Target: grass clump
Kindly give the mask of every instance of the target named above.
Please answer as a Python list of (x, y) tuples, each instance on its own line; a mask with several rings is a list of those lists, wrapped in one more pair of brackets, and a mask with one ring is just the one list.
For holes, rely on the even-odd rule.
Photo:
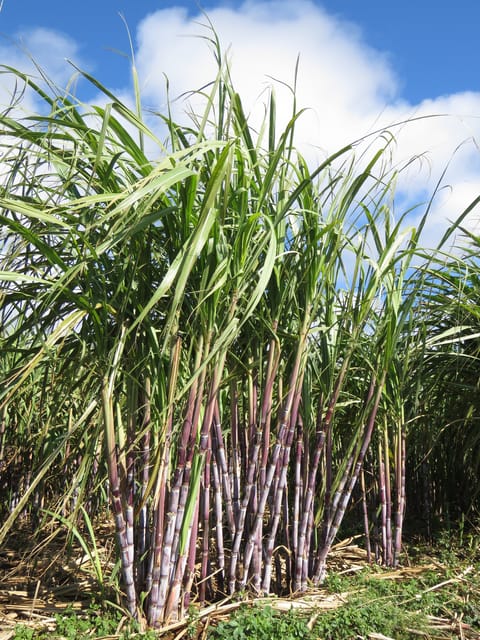
[(405, 584), (407, 595), (400, 595), (399, 585), (392, 581), (370, 580), (357, 576), (351, 580), (340, 581), (336, 580), (331, 587), (335, 593), (339, 586), (343, 587), (341, 592), (347, 591), (346, 603), (338, 608), (321, 614), (318, 618), (315, 625), (315, 638), (321, 638), (325, 640), (348, 640), (359, 637), (369, 637), (373, 634), (380, 634), (392, 638), (401, 638), (406, 640), (418, 638), (418, 633), (424, 632), (429, 624), (425, 615), (402, 605), (401, 598), (409, 598), (411, 585)]
[(140, 633), (140, 627), (135, 621), (131, 620), (125, 625), (124, 616), (117, 610), (92, 604), (87, 611), (81, 612), (68, 608), (63, 615), (56, 614), (54, 627), (41, 629), (30, 627), (24, 624), (19, 624), (15, 628), (12, 640), (78, 640), (96, 638), (114, 637), (118, 640), (129, 640), (140, 637), (144, 640), (154, 640), (157, 636), (152, 632)]
[(270, 606), (261, 607), (257, 604), (252, 607), (245, 606), (241, 608), (228, 620), (220, 622), (208, 635), (209, 640), (248, 640), (252, 638), (259, 640), (270, 640), (274, 638), (285, 640), (307, 640), (315, 637), (309, 629), (305, 620), (292, 610), (285, 613), (276, 611)]
[(346, 640), (359, 637), (370, 637), (374, 634), (403, 639), (427, 637), (451, 638), (455, 637), (480, 638), (480, 577), (478, 564), (463, 566), (457, 559), (456, 563), (447, 566), (435, 561), (423, 568), (419, 566), (392, 571), (376, 568), (368, 568), (350, 577), (332, 575), (328, 580), (326, 586), (331, 593), (344, 593), (345, 604), (337, 609), (325, 612), (318, 616), (314, 629), (315, 637), (324, 640)]

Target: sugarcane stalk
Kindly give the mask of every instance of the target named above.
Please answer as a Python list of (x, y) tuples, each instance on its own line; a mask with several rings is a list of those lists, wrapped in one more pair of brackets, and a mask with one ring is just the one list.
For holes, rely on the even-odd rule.
[(362, 511), (364, 524), (365, 540), (366, 549), (367, 557), (367, 562), (370, 564), (372, 560), (371, 551), (370, 526), (368, 510), (368, 506), (366, 490), (365, 475), (364, 466), (362, 468), (360, 476), (360, 480), (362, 503)]
[(125, 486), (123, 492), (125, 496), (125, 510), (126, 530), (130, 560), (135, 566), (136, 558), (134, 540), (134, 511), (135, 489), (135, 449), (136, 431), (138, 416), (138, 393), (136, 385), (130, 378), (127, 382), (127, 423), (125, 447)]
[(231, 538), (233, 539), (236, 527), (235, 522), (235, 516), (232, 498), (232, 494), (228, 467), (221, 424), (218, 397), (215, 402), (213, 421), (213, 430), (215, 446), (215, 456), (222, 475), (222, 484), (227, 522)]
[(144, 388), (142, 392), (141, 403), (143, 415), (142, 420), (141, 455), (141, 469), (140, 506), (138, 515), (137, 567), (138, 584), (143, 585), (147, 588), (146, 582), (147, 572), (147, 550), (150, 548), (148, 515), (149, 511), (146, 501), (147, 489), (149, 483), (150, 473), (150, 457), (151, 453), (150, 448), (151, 433), (150, 429), (151, 417), (151, 380), (148, 375), (145, 379)]
[[(197, 452), (193, 459), (191, 473), (191, 481), (189, 487), (189, 491), (185, 507), (178, 548), (174, 558), (175, 562), (172, 578), (168, 585), (168, 594), (166, 598), (161, 597), (160, 602), (163, 613), (162, 622), (166, 623), (171, 619), (176, 619), (181, 612), (182, 600), (181, 586), (185, 578), (185, 573), (188, 561), (189, 573), (193, 575), (196, 553), (197, 539), (196, 535), (199, 517), (199, 494), (205, 456)], [(186, 576), (187, 584), (191, 584), (189, 576)]]
[(382, 443), (379, 441), (378, 450), (379, 461), (378, 466), (378, 485), (379, 489), (378, 489), (380, 505), (380, 524), (381, 538), (382, 562), (384, 566), (388, 566), (387, 561), (387, 511), (385, 481), (385, 466), (383, 448)]
[(385, 417), (385, 425), (383, 433), (384, 445), (383, 444), (384, 454), (384, 464), (385, 486), (385, 535), (386, 533), (384, 560), (386, 566), (392, 566), (393, 562), (392, 520), (391, 480), (391, 473), (389, 456), (388, 427)]
[(182, 339), (178, 335), (172, 348), (167, 399), (168, 403), (162, 437), (162, 445), (159, 470), (157, 472), (157, 479), (154, 497), (155, 502), (154, 517), (155, 521), (154, 532), (154, 546), (149, 574), (147, 581), (149, 589), (148, 612), (148, 621), (151, 626), (156, 627), (161, 619), (168, 577), (168, 570), (169, 566), (167, 559), (170, 555), (172, 546), (171, 521), (171, 511), (165, 515), (166, 493), (169, 470), (172, 439), (174, 401), (182, 344)]
[(189, 606), (192, 594), (192, 588), (195, 575), (195, 568), (199, 514), (199, 510), (196, 508), (193, 518), (191, 530), (188, 557), (185, 566), (183, 588), (183, 598), (181, 598), (180, 607), (180, 618), (185, 618), (185, 612)]
[(313, 522), (313, 503), (316, 479), (317, 473), (326, 438), (322, 413), (323, 411), (323, 401), (320, 400), (317, 412), (316, 427), (316, 440), (303, 503), (302, 514), (298, 535), (297, 551), (295, 557), (295, 568), (293, 588), (295, 591), (300, 590), (305, 590), (306, 586), (306, 579), (305, 566), (308, 562), (309, 550), (309, 542), (311, 535), (311, 527), (309, 527), (309, 523)]
[(296, 564), (294, 582), (294, 589), (306, 590), (306, 579), (307, 573), (305, 569), (308, 563), (309, 553), (309, 545), (313, 524), (313, 503), (317, 473), (324, 448), (327, 444), (326, 460), (325, 464), (326, 468), (324, 515), (324, 521), (323, 540), (328, 536), (328, 525), (331, 516), (330, 505), (332, 453), (332, 424), (335, 410), (348, 367), (348, 358), (345, 358), (335, 384), (333, 392), (324, 417), (323, 416), (323, 397), (321, 397), (317, 408), (316, 427), (316, 440), (310, 473), (308, 479), (301, 520), (299, 534), (298, 551), (296, 557)]
[(137, 597), (135, 588), (133, 560), (131, 556), (127, 533), (126, 520), (123, 508), (118, 470), (117, 449), (115, 439), (115, 430), (114, 423), (113, 402), (108, 380), (104, 379), (102, 387), (102, 406), (104, 423), (106, 452), (109, 475), (112, 505), (115, 521), (117, 538), (120, 551), (122, 572), (128, 611), (132, 617), (137, 617)]
[[(262, 436), (262, 446), (261, 459), (259, 473), (259, 487), (262, 488), (265, 483), (267, 462), (270, 449), (270, 432), (272, 416), (273, 392), (274, 384), (277, 374), (280, 361), (280, 348), (277, 340), (275, 336), (270, 340), (267, 365), (262, 402), (260, 420), (260, 425)], [(272, 331), (275, 335), (279, 323), (276, 319), (272, 324)]]
[[(203, 405), (203, 396), (207, 372), (204, 367), (200, 375), (198, 385), (195, 389), (195, 399), (191, 398), (194, 405), (191, 421), (189, 420), (190, 414), (185, 418), (182, 441), (187, 438), (187, 445), (181, 449), (182, 458), (177, 461), (177, 467), (174, 474), (175, 482), (172, 487), (169, 511), (174, 516), (168, 520), (168, 530), (169, 546), (163, 550), (161, 565), (165, 565), (161, 582), (162, 586), (160, 594), (162, 606), (167, 593), (169, 576), (175, 571), (179, 542), (184, 519), (184, 514), (190, 489), (191, 473)], [(204, 350), (199, 349), (197, 353), (197, 364), (201, 353), (203, 358), (208, 356), (209, 342), (207, 339)], [(199, 345), (203, 347), (203, 340)]]
[[(220, 593), (224, 593), (225, 569), (225, 555), (223, 531), (223, 522), (222, 495), (221, 491), (222, 487), (219, 474), (218, 467), (215, 456), (214, 455), (212, 462), (212, 482), (214, 494), (214, 505), (215, 529), (217, 553), (217, 557), (216, 557), (218, 569), (217, 578), (219, 584), (218, 589)], [(215, 443), (216, 438), (214, 436), (213, 443)]]
[[(245, 487), (242, 500), (238, 503), (236, 520), (237, 524), (232, 546), (229, 573), (229, 593), (234, 594), (236, 587), (236, 573), (241, 544), (244, 536), (248, 507), (254, 513), (257, 508), (257, 478), (260, 489), (263, 487), (269, 450), (269, 436), (272, 406), (273, 388), (275, 377), (279, 362), (278, 350), (276, 346), (276, 341), (272, 338), (269, 348), (269, 353), (260, 417), (260, 428), (255, 431), (254, 435), (253, 446), (250, 451), (245, 478)], [(232, 429), (233, 464), (235, 469), (235, 458), (237, 451), (233, 437), (234, 429), (236, 434), (238, 427), (238, 421), (236, 417)], [(259, 530), (255, 541), (256, 557), (262, 552), (259, 543), (261, 539), (261, 531)], [(258, 467), (259, 453), (263, 446), (262, 457), (259, 472)], [(236, 394), (234, 408), (238, 407), (238, 397)]]
[(257, 510), (254, 519), (254, 524), (245, 546), (243, 577), (240, 582), (241, 588), (245, 587), (248, 575), (249, 568), (256, 540), (264, 518), (265, 509), (276, 471), (280, 456), (283, 451), (290, 427), (291, 410), (295, 395), (297, 381), (304, 356), (304, 346), (306, 338), (306, 330), (304, 330), (301, 335), (298, 343), (296, 356), (290, 378), (290, 387), (283, 406), (277, 434), (277, 440), (272, 451), (270, 463), (266, 474), (265, 483), (261, 490)]
[(243, 497), (240, 505), (235, 534), (232, 546), (229, 573), (229, 593), (232, 594), (236, 591), (236, 572), (238, 559), (244, 531), (248, 507), (252, 500), (255, 487), (255, 476), (258, 460), (258, 454), (261, 444), (261, 434), (257, 433), (254, 446), (250, 449), (250, 458), (247, 475), (245, 481), (245, 487)]
[(231, 479), (230, 483), (232, 487), (232, 496), (234, 519), (234, 529), (237, 530), (240, 507), (241, 493), (240, 489), (241, 483), (241, 465), (240, 452), (239, 429), (238, 403), (239, 399), (238, 386), (236, 381), (232, 381), (230, 385), (230, 393), (231, 397), (230, 404), (231, 459), (229, 472)]
[(6, 428), (7, 418), (7, 411), (8, 403), (6, 403), (1, 407), (0, 424), (0, 471), (4, 471), (3, 470), (6, 465), (5, 458)]
[[(326, 558), (341, 523), (349, 501), (362, 467), (364, 458), (369, 447), (375, 424), (377, 413), (384, 387), (386, 372), (384, 372), (380, 381), (376, 386), (377, 388), (376, 392), (361, 442), (355, 460), (355, 464), (351, 472), (349, 479), (345, 483), (336, 505), (333, 519), (328, 531), (328, 535), (317, 555), (315, 573), (313, 579), (314, 584), (318, 585), (322, 582), (325, 576), (326, 566)], [(372, 395), (376, 380), (374, 375), (367, 396), (367, 400)], [(369, 402), (364, 406), (368, 406)]]
[(273, 513), (271, 520), (270, 530), (266, 540), (265, 551), (264, 574), (262, 585), (262, 592), (268, 595), (270, 588), (272, 565), (272, 558), (278, 526), (280, 521), (282, 503), (287, 480), (287, 474), (290, 456), (290, 452), (293, 441), (295, 429), (298, 418), (298, 414), (301, 398), (301, 386), (303, 382), (303, 371), (296, 382), (297, 386), (292, 406), (290, 421), (290, 427), (287, 433), (283, 450), (283, 455), (279, 458), (282, 462), (277, 488), (274, 494)]
[(300, 419), (297, 423), (296, 445), (295, 454), (294, 481), (293, 522), (292, 520), (292, 555), (296, 558), (298, 554), (298, 542), (300, 519), (300, 505), (302, 501), (303, 493), (303, 474), (302, 463), (304, 459), (304, 440), (303, 421)]
[(402, 548), (402, 539), (403, 523), (406, 500), (406, 434), (404, 425), (402, 420), (399, 430), (397, 442), (397, 456), (396, 495), (395, 531), (393, 563), (394, 568), (398, 566), (399, 558)]
[(203, 472), (203, 484), (201, 493), (202, 521), (203, 529), (202, 536), (201, 564), (200, 571), (199, 603), (204, 604), (206, 600), (208, 573), (209, 575), (210, 545), (210, 485), (212, 448), (212, 436), (210, 430), (209, 434), (207, 446), (205, 453), (205, 460)]

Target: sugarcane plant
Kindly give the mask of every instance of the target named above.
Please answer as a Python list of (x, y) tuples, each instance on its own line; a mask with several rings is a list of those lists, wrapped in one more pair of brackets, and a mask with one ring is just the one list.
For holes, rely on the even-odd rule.
[[(136, 86), (136, 108), (132, 110), (88, 73), (79, 72), (104, 94), (105, 106), (86, 106), (67, 92), (11, 69), (4, 69), (43, 103), (37, 114), (21, 116), (14, 101), (1, 117), (2, 325), (0, 461), (4, 486), (17, 468), (31, 470), (19, 497), (11, 487), (0, 534), (2, 540), (21, 515), (74, 519), (104, 511), (108, 500), (114, 521), (127, 612), (154, 627), (184, 616), (193, 596), (203, 603), (247, 589), (262, 593), (302, 590), (325, 579), (328, 555), (355, 491), (363, 489), (367, 538), (372, 491), (379, 492), (382, 562), (398, 563), (405, 506), (405, 420), (402, 393), (411, 373), (409, 354), (420, 354), (418, 334), (412, 331), (422, 283), (414, 264), (423, 222), (416, 228), (407, 227), (404, 215), (394, 222), (392, 208), (395, 174), (386, 161), (394, 137), (384, 132), (365, 149), (365, 139), (347, 146), (312, 168), (295, 147), (295, 124), (302, 115), (293, 98), (291, 119), (279, 133), (274, 89), (268, 97), (263, 125), (257, 130), (250, 124), (215, 40), (219, 71), (211, 85), (198, 92), (205, 109), (186, 123), (175, 119), (169, 109), (149, 127)], [(57, 475), (69, 478), (64, 493), (49, 483)], [(389, 462), (393, 451), (396, 483), (391, 487)], [(377, 484), (364, 483), (371, 468)], [(392, 493), (396, 514), (392, 525)]]

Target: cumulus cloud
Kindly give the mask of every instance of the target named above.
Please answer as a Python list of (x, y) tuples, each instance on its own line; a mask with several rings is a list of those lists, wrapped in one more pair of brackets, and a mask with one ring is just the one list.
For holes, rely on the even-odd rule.
[[(293, 86), (296, 61), (299, 55), (299, 66), (296, 93), (299, 106), (308, 108), (297, 127), (297, 145), (313, 163), (347, 143), (389, 126), (395, 137), (393, 163), (399, 167), (409, 165), (398, 177), (399, 194), (407, 206), (429, 200), (443, 175), (443, 188), (438, 191), (431, 205), (432, 211), (426, 232), (432, 244), (442, 236), (446, 226), (477, 196), (480, 173), (480, 155), (477, 145), (480, 135), (480, 93), (466, 93), (435, 97), (413, 105), (402, 99), (399, 80), (387, 54), (371, 48), (355, 25), (342, 21), (308, 0), (298, 0), (294, 3), (281, 0), (261, 1), (248, 0), (237, 8), (212, 8), (208, 14), (224, 49), (228, 48), (233, 80), (254, 123), (260, 122), (266, 89), (273, 84), (275, 88), (280, 122), (286, 123), (291, 115), (291, 93), (282, 83)], [(177, 97), (190, 90), (202, 87), (215, 77), (216, 62), (205, 40), (213, 34), (205, 27), (206, 19), (201, 14), (192, 16), (179, 7), (158, 11), (146, 17), (137, 28), (137, 60), (145, 99), (157, 110), (166, 105), (165, 77), (169, 77), (170, 97)], [(475, 211), (468, 222), (472, 228), (476, 225)], [(186, 106), (179, 101), (175, 107), (179, 111)], [(413, 121), (406, 124), (399, 124), (408, 119)]]
[[(268, 2), (246, 2), (237, 9), (218, 8), (209, 10), (209, 17), (225, 48), (229, 48), (229, 57), (235, 85), (245, 102), (248, 110), (254, 109), (266, 88), (274, 83), (279, 96), (280, 113), (286, 121), (291, 115), (291, 93), (271, 78), (293, 87), (297, 55), (300, 59), (297, 92), (301, 104), (312, 109), (311, 119), (316, 122), (316, 139), (321, 146), (337, 145), (339, 139), (350, 140), (358, 134), (358, 121), (366, 117), (371, 125), (383, 107), (397, 92), (397, 83), (386, 56), (369, 48), (354, 25), (338, 21), (311, 2), (299, 0), (295, 3), (279, 0)], [(215, 60), (204, 39), (213, 35), (200, 25), (206, 21), (202, 15), (190, 17), (183, 8), (161, 10), (149, 16), (139, 25), (137, 62), (144, 82), (143, 89), (147, 97), (158, 104), (165, 104), (165, 74), (168, 78), (172, 96), (203, 86), (214, 78), (216, 71)]]
[[(297, 57), (299, 61), (296, 89), (297, 105), (307, 109), (298, 122), (296, 144), (312, 165), (345, 144), (366, 136), (366, 145), (376, 137), (374, 133), (388, 127), (395, 137), (392, 153), (393, 166), (407, 168), (398, 175), (398, 209), (428, 202), (441, 180), (442, 185), (433, 198), (427, 232), (432, 244), (441, 236), (446, 228), (478, 194), (480, 181), (480, 93), (469, 92), (430, 98), (413, 105), (401, 96), (401, 83), (387, 53), (370, 48), (358, 26), (332, 15), (310, 0), (247, 0), (238, 6), (209, 8), (208, 15), (229, 60), (234, 83), (254, 126), (261, 122), (270, 86), (276, 91), (279, 126), (286, 124), (292, 115), (292, 95)], [(176, 117), (182, 118), (187, 103), (179, 97), (212, 82), (217, 70), (207, 18), (201, 13), (193, 14), (180, 7), (158, 10), (146, 16), (137, 27), (135, 51), (144, 105), (164, 113), (167, 104), (166, 81), (168, 77), (169, 91)], [(16, 35), (39, 64), (44, 67), (59, 86), (65, 86), (73, 72), (65, 62), (65, 58), (77, 60), (84, 69), (77, 45), (69, 36), (42, 29)], [(33, 67), (27, 68), (19, 50), (2, 46), (0, 50), (2, 61), (38, 75)], [(478, 212), (474, 211), (468, 222), (469, 228), (476, 229)], [(4, 83), (0, 102), (5, 104), (9, 89)], [(119, 93), (131, 104), (126, 88)], [(198, 106), (190, 95), (190, 103), (194, 110)], [(425, 207), (425, 203), (417, 209), (419, 216)]]
[[(0, 46), (0, 57), (2, 64), (20, 70), (34, 79), (41, 86), (45, 86), (45, 81), (41, 73), (47, 74), (49, 80), (61, 88), (66, 88), (76, 75), (74, 69), (66, 60), (70, 60), (83, 68), (88, 68), (81, 60), (77, 43), (69, 36), (49, 29), (37, 28), (29, 31), (19, 32), (13, 35), (10, 41), (4, 40)], [(0, 84), (0, 103), (2, 107), (11, 103), (20, 87), (12, 75), (4, 75)], [(22, 111), (31, 111), (39, 106), (31, 92), (27, 92), (22, 98)]]

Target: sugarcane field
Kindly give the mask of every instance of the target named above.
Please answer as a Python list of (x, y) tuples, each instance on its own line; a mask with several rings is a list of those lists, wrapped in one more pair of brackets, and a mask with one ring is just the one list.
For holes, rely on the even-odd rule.
[(263, 118), (253, 123), (231, 76), (229, 57), (213, 29), (208, 42), (217, 70), (206, 87), (191, 86), (192, 111), (180, 118), (168, 103), (161, 111), (144, 110), (133, 64), (134, 101), (117, 94), (84, 69), (72, 70), (98, 93), (96, 103), (80, 101), (73, 84), (59, 87), (39, 68), (32, 75), (10, 66), (1, 69), (14, 88), (0, 115), (0, 640), (63, 638), (229, 639), (480, 638), (480, 237), (470, 222), (480, 203), (480, 190), (432, 243), (428, 230), (440, 184), (412, 213), (395, 194), (402, 167), (391, 161), (397, 134), (396, 125), (366, 133), (313, 164), (295, 141), (307, 105), (297, 104), (293, 81), (287, 122), (280, 118), (274, 82), (262, 96)]

